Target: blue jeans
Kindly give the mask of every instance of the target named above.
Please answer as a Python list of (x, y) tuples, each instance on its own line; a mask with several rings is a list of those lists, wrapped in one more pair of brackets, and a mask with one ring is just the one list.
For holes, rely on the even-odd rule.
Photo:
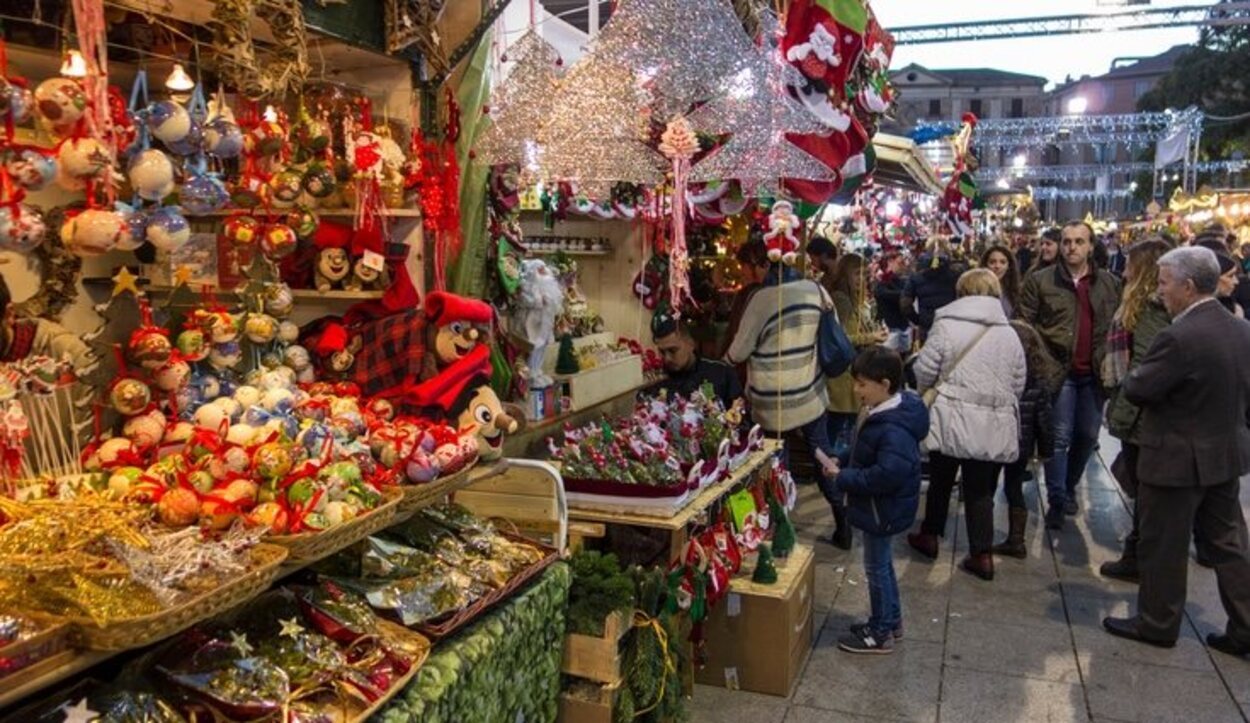
[(1097, 442), (1101, 421), (1102, 393), (1094, 376), (1068, 376), (1055, 400), (1053, 408), (1054, 442), (1054, 455), (1044, 464), (1048, 502), (1051, 507), (1061, 506), (1074, 494)]
[(888, 338), (884, 346), (889, 349), (895, 351), (905, 358), (910, 354), (912, 343), (912, 337), (910, 328), (900, 330), (890, 329)]
[(877, 535), (863, 532), (864, 567), (869, 591), (871, 611), (867, 626), (878, 636), (889, 636), (902, 622), (900, 594), (892, 561), (892, 535)]

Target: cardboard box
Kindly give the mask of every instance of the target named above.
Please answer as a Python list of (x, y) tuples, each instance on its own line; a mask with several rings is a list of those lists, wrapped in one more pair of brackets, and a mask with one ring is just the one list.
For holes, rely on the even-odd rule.
[(788, 697), (796, 683), (812, 647), (814, 579), (813, 553), (810, 547), (798, 545), (787, 560), (777, 560), (778, 582), (772, 586), (756, 585), (749, 580), (753, 566), (743, 566), (745, 576), (733, 579), (728, 596), (712, 611), (705, 624), (707, 665), (694, 674), (697, 683)]
[(612, 723), (616, 698), (621, 686), (619, 682), (612, 685), (600, 686), (598, 700), (584, 700), (563, 691), (560, 696), (557, 723)]

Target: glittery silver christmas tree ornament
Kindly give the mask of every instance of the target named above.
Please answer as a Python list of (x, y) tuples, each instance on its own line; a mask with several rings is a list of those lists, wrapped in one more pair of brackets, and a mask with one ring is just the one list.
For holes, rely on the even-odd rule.
[(475, 160), (488, 165), (515, 163), (525, 167), (537, 164), (537, 141), (541, 127), (551, 112), (562, 67), (559, 52), (531, 29), (507, 49), (503, 57), (515, 63), (507, 77), (493, 91), (489, 108), (492, 123), (475, 146)]

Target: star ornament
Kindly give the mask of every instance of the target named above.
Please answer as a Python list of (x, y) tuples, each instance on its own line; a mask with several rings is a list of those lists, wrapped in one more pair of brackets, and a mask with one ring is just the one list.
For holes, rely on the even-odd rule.
[(280, 620), (281, 626), (280, 635), (286, 637), (293, 639), (297, 639), (303, 632), (303, 628), (295, 618)]
[(133, 274), (128, 268), (123, 266), (112, 278), (114, 284), (112, 292), (112, 297), (116, 297), (128, 291), (136, 297), (140, 296), (141, 292), (137, 286), (138, 277)]
[(186, 265), (179, 265), (175, 270), (174, 273), (175, 286), (182, 286), (186, 285), (190, 282), (192, 275), (192, 270)]
[(244, 657), (250, 656), (254, 649), (247, 639), (246, 634), (235, 631), (231, 631), (230, 635), (231, 639), (231, 646)]
[(58, 709), (66, 715), (62, 723), (92, 723), (99, 719), (99, 714), (88, 707), (86, 698), (83, 698), (72, 706), (68, 702)]

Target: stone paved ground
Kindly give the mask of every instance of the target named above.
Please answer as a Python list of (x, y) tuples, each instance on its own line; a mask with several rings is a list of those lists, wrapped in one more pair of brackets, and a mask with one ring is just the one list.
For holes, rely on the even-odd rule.
[[(1226, 622), (1212, 572), (1191, 562), (1186, 624), (1175, 649), (1162, 650), (1111, 637), (1101, 630), (1102, 616), (1126, 614), (1135, 600), (1136, 586), (1103, 579), (1096, 572), (1101, 563), (1119, 556), (1120, 541), (1130, 528), (1129, 509), (1106, 469), (1118, 445), (1104, 434), (1101, 451), (1091, 463), (1082, 487), (1081, 516), (1053, 538), (1039, 524), (1042, 509), (1035, 484), (1027, 485), (1030, 508), (1028, 560), (997, 560), (996, 579), (987, 584), (955, 568), (967, 549), (963, 515), (951, 520), (941, 557), (932, 563), (912, 553), (902, 537), (896, 538), (895, 562), (902, 592), (906, 637), (891, 656), (852, 656), (836, 649), (836, 640), (850, 624), (864, 620), (869, 607), (858, 545), (848, 554), (817, 543), (814, 648), (801, 679), (789, 699), (697, 685), (693, 703), (693, 722), (746, 721), (753, 723), (806, 723), (889, 720), (970, 722), (979, 721), (1157, 721), (1250, 721), (1250, 663), (1209, 650), (1204, 641), (1207, 632), (1222, 631)], [(803, 486), (795, 522), (805, 542), (831, 529), (829, 514), (814, 486)], [(996, 500), (997, 540), (1006, 533), (1006, 504), (1001, 495)], [(1250, 516), (1250, 482), (1243, 482), (1242, 503)]]

